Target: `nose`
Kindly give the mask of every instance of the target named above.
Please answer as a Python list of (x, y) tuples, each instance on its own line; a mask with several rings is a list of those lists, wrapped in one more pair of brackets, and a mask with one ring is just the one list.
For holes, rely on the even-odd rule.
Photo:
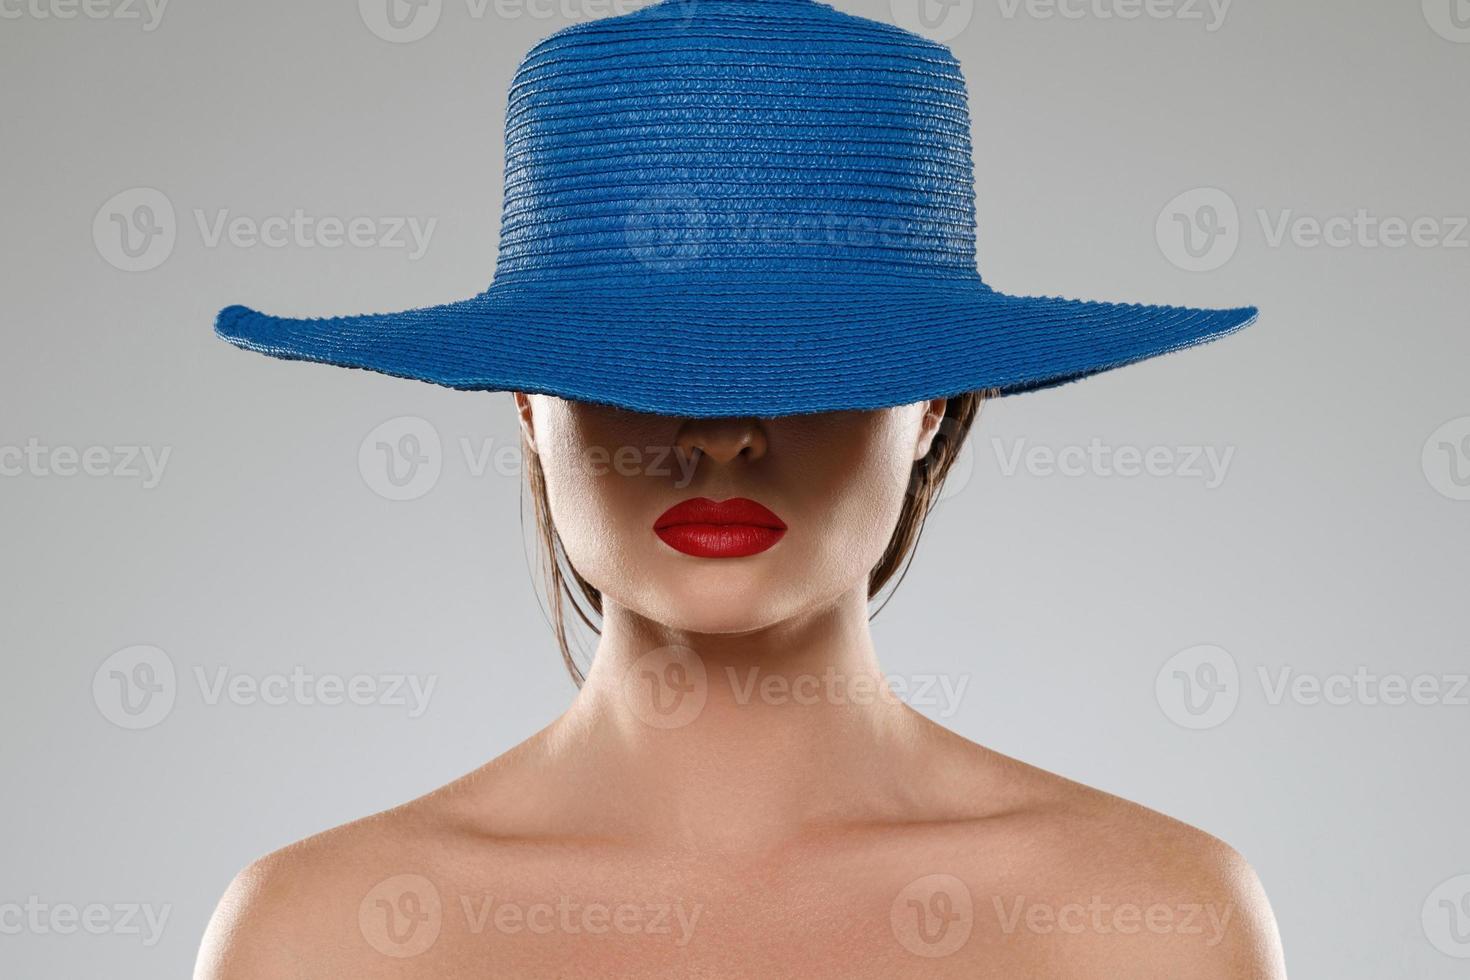
[(740, 457), (753, 461), (765, 456), (767, 449), (767, 438), (763, 427), (755, 418), (691, 418), (682, 424), (676, 437), (675, 447), (681, 454), (693, 457), (696, 450), (720, 463), (727, 463)]

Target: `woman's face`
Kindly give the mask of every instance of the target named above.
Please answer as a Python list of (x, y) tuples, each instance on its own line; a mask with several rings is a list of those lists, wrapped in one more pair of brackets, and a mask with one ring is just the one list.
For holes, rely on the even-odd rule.
[[(736, 633), (762, 628), (827, 603), (857, 586), (864, 589), (896, 526), (914, 463), (927, 453), (945, 409), (944, 398), (876, 411), (849, 411), (766, 418), (695, 419), (653, 415), (549, 396), (515, 395), (527, 442), (540, 459), (553, 520), (572, 565), (608, 599), (661, 624), (698, 633)], [(752, 500), (774, 514), (778, 522), (728, 507), (711, 512), (669, 511), (690, 498)]]

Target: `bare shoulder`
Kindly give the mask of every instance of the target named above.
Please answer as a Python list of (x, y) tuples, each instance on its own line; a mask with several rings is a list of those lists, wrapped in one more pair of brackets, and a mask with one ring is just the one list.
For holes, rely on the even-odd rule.
[(258, 977), (310, 977), (328, 975), (350, 965), (350, 954), (363, 946), (360, 909), (392, 868), (409, 875), (422, 864), (424, 821), (412, 805), (374, 815), (313, 836), (258, 859), (237, 874), (220, 901), (207, 929), (196, 965), (195, 980), (251, 980)]
[[(479, 769), (412, 801), (312, 836), (255, 860), (234, 877), (211, 918), (196, 961), (195, 980), (246, 980), (351, 975), (364, 978), (402, 966), (420, 941), (432, 942), (438, 928), (416, 930), (415, 922), (437, 923), (443, 920), (442, 886), (468, 874), (504, 881), (509, 856), (527, 823), (514, 804), (519, 786), (502, 773), (536, 742), (532, 738)], [(493, 810), (504, 819), (486, 823), (484, 811)]]
[(301, 840), (255, 861), (234, 877), (211, 919), (198, 955), (194, 980), (245, 980), (293, 978), (404, 976), (407, 962), (431, 969), (444, 963), (421, 955), (432, 945), (442, 954), (444, 944), (436, 944), (450, 898), (466, 879), (504, 883), (514, 878), (510, 867), (527, 823), (507, 800), (514, 800), (518, 785), (499, 774), (528, 748), (529, 740), (478, 770), (412, 801)]
[(983, 893), (974, 895), (976, 917), (984, 916), (1001, 938), (1044, 951), (1046, 960), (1115, 975), (1184, 975), (1203, 980), (1282, 980), (1285, 976), (1279, 936), (1267, 896), (1253, 868), (1234, 848), (1208, 833), (1153, 810), (994, 753), (982, 764), (1010, 788), (1003, 808), (977, 823), (985, 867), (1004, 867), (1001, 873), (982, 873)]

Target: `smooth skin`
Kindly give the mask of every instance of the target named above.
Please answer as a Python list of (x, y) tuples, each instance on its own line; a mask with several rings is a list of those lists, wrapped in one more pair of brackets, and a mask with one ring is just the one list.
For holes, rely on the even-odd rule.
[[(1266, 897), (1247, 862), (1219, 840), (1167, 817), (1005, 757), (943, 729), (884, 692), (868, 621), (867, 582), (900, 514), (911, 465), (927, 453), (946, 407), (943, 399), (882, 410), (756, 419), (676, 419), (544, 396), (515, 395), (524, 436), (543, 467), (553, 516), (571, 563), (603, 593), (604, 625), (587, 681), (564, 716), (488, 765), (420, 799), (307, 839), (257, 861), (238, 875), (217, 909), (200, 951), (195, 980), (458, 977), (1139, 978), (1274, 980), (1285, 976), (1279, 937)], [(790, 528), (773, 549), (745, 558), (701, 559), (672, 550), (651, 531), (656, 516), (689, 496), (749, 496), (777, 512)]]

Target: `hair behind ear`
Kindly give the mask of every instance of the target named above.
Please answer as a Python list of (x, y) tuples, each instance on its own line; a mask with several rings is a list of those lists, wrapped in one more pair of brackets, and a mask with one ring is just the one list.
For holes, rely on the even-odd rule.
[(601, 632), (592, 617), (578, 602), (569, 582), (575, 582), (592, 613), (601, 619), (601, 593), (578, 573), (567, 557), (552, 519), (544, 475), (537, 452), (526, 443), (527, 439), (523, 429), (523, 456), (526, 481), (523, 485), (529, 488), (538, 535), (538, 553), (541, 558), (540, 566), (545, 579), (551, 625), (560, 650), (564, 665), (575, 685), (580, 688), (585, 679), (585, 670), (572, 655), (568, 641), (563, 597), (570, 601), (577, 616), (595, 633)]
[(927, 454), (914, 464), (903, 507), (885, 552), (870, 573), (868, 595), (870, 600), (877, 595), (915, 550), (929, 512), (937, 501), (945, 479), (963, 447), (983, 401), (995, 393), (987, 390), (975, 390), (950, 397)]

